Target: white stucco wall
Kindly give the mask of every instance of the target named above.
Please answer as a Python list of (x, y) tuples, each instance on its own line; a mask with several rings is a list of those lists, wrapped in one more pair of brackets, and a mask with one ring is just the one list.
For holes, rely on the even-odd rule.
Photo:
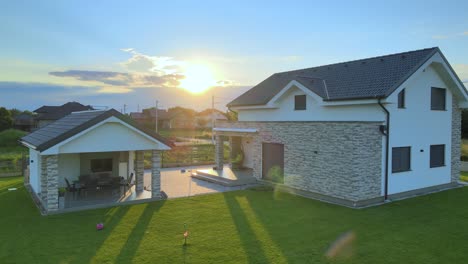
[[(414, 76), (412, 80), (405, 86), (406, 107), (403, 109), (397, 109), (397, 94), (401, 89), (398, 90), (387, 99), (391, 104), (387, 105), (387, 109), (391, 112), (390, 139), (390, 148), (409, 146), (411, 147), (411, 170), (406, 172), (391, 173), (391, 152), (390, 150), (389, 173), (389, 194), (391, 194), (437, 185), (450, 183), (451, 161), (450, 163), (451, 151), (451, 135), (452, 93), (448, 88), (446, 94), (446, 111), (437, 111), (431, 110), (431, 87), (447, 88), (447, 86), (432, 67), (427, 67), (424, 72), (419, 70)], [(430, 145), (445, 144), (445, 161), (446, 167), (430, 168)]]
[(306, 104), (306, 110), (294, 110), (294, 95), (302, 95), (305, 93), (298, 88), (292, 87), (277, 102), (278, 108), (274, 109), (260, 109), (238, 110), (238, 117), (239, 121), (385, 121), (385, 116), (379, 106), (374, 104), (360, 105), (334, 106), (322, 106), (316, 99), (311, 96), (307, 95)]
[(159, 149), (158, 144), (125, 126), (116, 122), (108, 122), (86, 133), (59, 147), (59, 153), (76, 153), (91, 152), (114, 151), (128, 151), (129, 149), (142, 150)]
[(66, 187), (65, 177), (66, 178), (67, 178), (72, 185), (73, 181), (78, 180), (80, 175), (80, 154), (60, 154), (58, 160), (59, 187)]
[(39, 152), (34, 150), (30, 148), (29, 151), (29, 163), (30, 175), (29, 182), (31, 187), (35, 193), (37, 193), (41, 192), (40, 180), (41, 166), (41, 158)]

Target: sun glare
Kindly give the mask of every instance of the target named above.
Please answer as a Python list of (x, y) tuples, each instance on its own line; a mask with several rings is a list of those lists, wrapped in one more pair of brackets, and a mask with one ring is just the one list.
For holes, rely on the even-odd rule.
[(185, 70), (184, 74), (186, 79), (181, 80), (180, 87), (181, 87), (192, 93), (201, 93), (205, 91), (216, 84), (216, 82), (210, 69), (203, 65), (197, 64), (193, 64), (188, 66)]

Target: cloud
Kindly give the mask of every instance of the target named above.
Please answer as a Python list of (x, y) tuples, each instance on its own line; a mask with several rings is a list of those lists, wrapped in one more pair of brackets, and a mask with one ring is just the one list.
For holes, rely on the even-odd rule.
[(163, 56), (152, 56), (143, 54), (139, 52), (132, 48), (128, 48), (120, 50), (132, 54), (132, 57), (125, 61), (119, 64), (129, 71), (135, 72), (146, 73), (150, 72), (159, 75), (163, 75), (181, 73), (183, 67), (186, 63), (182, 61), (178, 61), (171, 57)]
[[(115, 92), (116, 88), (127, 89), (123, 87), (78, 86), (74, 85), (61, 85), (46, 83), (0, 82), (0, 89), (2, 105), (8, 108), (16, 108), (26, 110), (33, 110), (43, 105), (61, 105), (70, 101), (76, 101), (86, 105), (114, 108), (119, 111), (126, 103), (128, 111), (137, 111), (137, 109), (152, 107), (154, 104), (154, 99), (158, 98), (161, 108), (167, 108), (177, 106), (183, 106), (192, 108), (198, 110), (202, 110), (211, 107), (211, 99), (212, 93), (206, 93), (195, 96), (182, 89), (175, 89), (164, 87), (157, 89), (150, 87), (142, 87), (122, 93)], [(226, 104), (250, 88), (246, 86), (220, 87), (215, 88), (215, 95), (217, 99), (215, 105), (216, 108), (224, 111)]]
[(438, 40), (453, 38), (459, 37), (468, 36), (468, 31), (466, 31), (464, 32), (451, 34), (435, 35), (432, 36), (433, 39), (440, 39)]
[(67, 71), (63, 71), (49, 72), (50, 75), (58, 77), (64, 77), (75, 78), (76, 80), (88, 82), (98, 82), (107, 85), (120, 87), (115, 91), (126, 91), (121, 87), (127, 87), (127, 91), (129, 91), (130, 87), (179, 87), (180, 81), (186, 77), (180, 74), (153, 75), (147, 74), (128, 73), (105, 71), (95, 71), (73, 70), (69, 70)]

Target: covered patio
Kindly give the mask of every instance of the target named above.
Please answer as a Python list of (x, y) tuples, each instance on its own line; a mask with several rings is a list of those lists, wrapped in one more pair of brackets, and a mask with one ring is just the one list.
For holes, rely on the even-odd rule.
[[(252, 128), (221, 128), (213, 128), (213, 132), (215, 136), (215, 167), (211, 169), (197, 170), (193, 177), (204, 180), (217, 183), (226, 186), (237, 186), (255, 183), (257, 179), (261, 179), (261, 171), (259, 170), (261, 161), (261, 142), (257, 130)], [(224, 140), (227, 136), (229, 147), (229, 160), (224, 161)], [(226, 162), (228, 165), (226, 168)]]
[[(157, 135), (143, 130), (137, 127), (118, 112), (112, 109), (108, 111), (90, 111), (73, 113), (61, 119), (22, 138), (22, 143), (30, 148), (30, 168), (29, 187), (45, 214), (73, 208), (108, 205), (129, 201), (148, 199), (162, 199), (160, 174), (161, 162), (161, 151), (170, 149), (169, 143)], [(148, 186), (144, 185), (144, 152), (151, 152), (151, 182)]]

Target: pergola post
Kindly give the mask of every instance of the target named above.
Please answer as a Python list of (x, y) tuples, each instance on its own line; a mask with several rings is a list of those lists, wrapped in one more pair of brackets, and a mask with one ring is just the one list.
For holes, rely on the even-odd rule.
[(152, 198), (161, 198), (161, 175), (160, 171), (161, 165), (161, 152), (158, 150), (152, 150), (152, 176), (151, 181), (152, 189), (151, 187), (152, 193)]
[(136, 151), (136, 160), (135, 177), (136, 175), (135, 182), (135, 188), (137, 192), (140, 192), (144, 190), (144, 151)]
[(221, 135), (216, 135), (215, 142), (215, 162), (217, 170), (221, 170), (223, 169), (224, 159), (224, 148), (223, 141)]

